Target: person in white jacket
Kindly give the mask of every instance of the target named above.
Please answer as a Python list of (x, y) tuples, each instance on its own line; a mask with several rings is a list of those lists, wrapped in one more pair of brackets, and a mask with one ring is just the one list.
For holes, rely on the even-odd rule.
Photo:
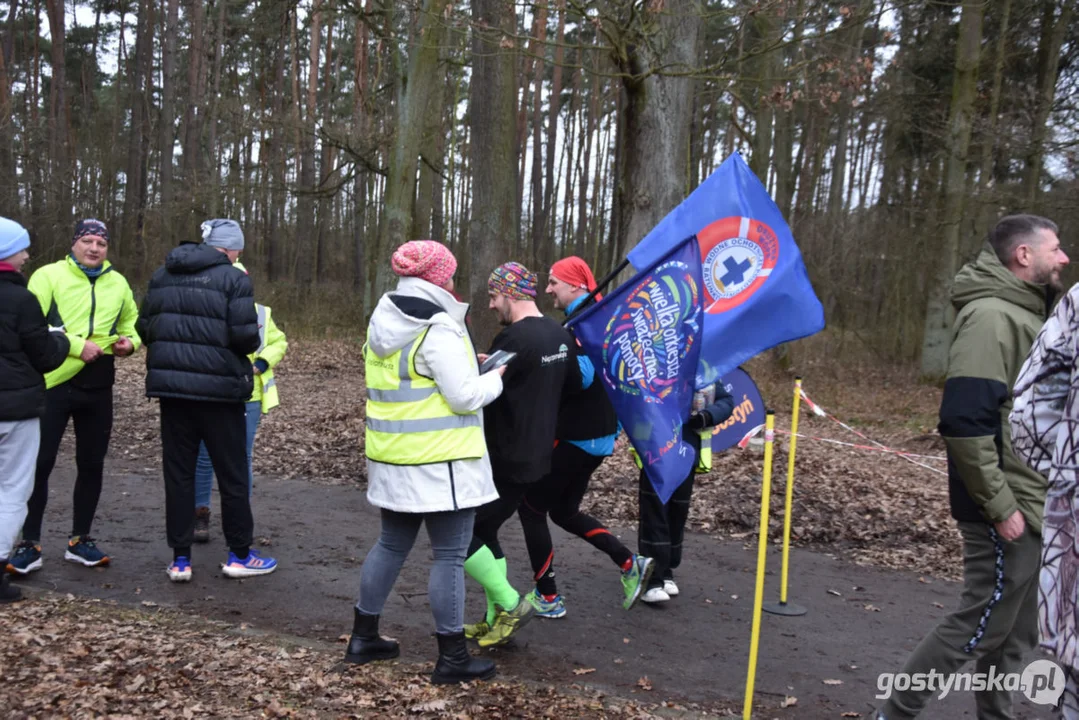
[(370, 319), (364, 351), (367, 392), (365, 439), (369, 503), (381, 509), (381, 536), (363, 563), (359, 599), (354, 610), (354, 625), (345, 660), (360, 664), (399, 656), (399, 645), (378, 635), (378, 622), (385, 603), (422, 524), (426, 525), (434, 559), (429, 582), (429, 600), (435, 621), (439, 653), (431, 681), (449, 683), (494, 677), (494, 662), (470, 657), (463, 632), (465, 589), (463, 566), (473, 529), (475, 509), (497, 498), (484, 436), (482, 409), (501, 394), (504, 367), (479, 375), (478, 360), (465, 323), (468, 306), (451, 295), (457, 262), (446, 246), (430, 240), (404, 243), (392, 256), (392, 268), (401, 279), (396, 290), (382, 296)]

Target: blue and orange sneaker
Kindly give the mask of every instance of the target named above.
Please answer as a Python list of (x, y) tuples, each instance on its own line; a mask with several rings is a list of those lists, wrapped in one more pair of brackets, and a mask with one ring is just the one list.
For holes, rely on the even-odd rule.
[(167, 569), (167, 575), (172, 582), (189, 582), (192, 577), (192, 571), (189, 558), (182, 556), (174, 560)]
[(277, 568), (277, 561), (269, 557), (261, 557), (258, 551), (251, 549), (247, 558), (241, 560), (230, 550), (227, 562), (222, 565), (222, 571), (226, 576), (234, 578), (242, 578), (270, 574)]
[(84, 536), (75, 536), (70, 539), (65, 554), (65, 560), (77, 563), (89, 567), (104, 566), (110, 564), (110, 558), (98, 548), (93, 538), (88, 535)]
[(6, 571), (13, 574), (26, 575), (41, 568), (43, 564), (41, 550), (41, 546), (32, 541), (22, 541), (15, 549), (6, 566)]

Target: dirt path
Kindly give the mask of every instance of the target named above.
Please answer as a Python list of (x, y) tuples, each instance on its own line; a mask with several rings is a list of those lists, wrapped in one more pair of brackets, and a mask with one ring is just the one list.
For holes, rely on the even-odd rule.
[[(137, 606), (149, 602), (212, 618), (330, 642), (349, 630), (362, 559), (378, 534), (378, 516), (358, 489), (262, 478), (256, 481), (256, 535), (268, 537), (282, 568), (272, 576), (240, 582), (223, 578), (218, 568), (226, 550), (217, 525), (212, 543), (195, 548), (193, 583), (171, 585), (163, 572), (171, 554), (164, 540), (163, 485), (158, 477), (115, 472), (107, 480), (94, 535), (115, 560), (111, 568), (89, 570), (62, 561), (62, 545), (69, 522), (73, 471), (63, 464), (54, 475), (44, 537), (45, 567), (27, 582), (35, 586)], [(493, 651), (503, 674), (560, 685), (587, 684), (620, 696), (725, 705), (740, 710), (747, 664), (754, 582), (755, 536), (744, 544), (695, 535), (687, 539), (687, 557), (677, 576), (683, 594), (663, 608), (641, 606), (628, 613), (621, 609), (617, 571), (608, 560), (584, 543), (555, 529), (557, 574), (570, 611), (565, 619), (533, 621), (516, 648)], [(957, 585), (912, 574), (857, 567), (818, 553), (795, 551), (792, 555), (791, 599), (810, 608), (802, 618), (763, 617), (757, 680), (757, 717), (835, 718), (846, 712), (867, 713), (875, 699), (877, 673), (898, 670), (910, 649), (959, 596)], [(384, 612), (383, 632), (401, 639), (404, 660), (433, 660), (435, 647), (426, 599), (428, 544), (422, 535)], [(512, 579), (519, 589), (531, 587), (520, 526), (513, 520), (503, 533)], [(974, 717), (971, 694), (961, 692), (931, 706), (926, 718)], [(771, 551), (766, 599), (778, 596), (779, 553)], [(469, 580), (468, 617), (482, 613), (482, 595)], [(1048, 711), (1021, 700), (1019, 718), (1049, 718)], [(636, 540), (632, 531), (615, 531), (632, 547)], [(794, 707), (779, 707), (786, 696), (797, 697)], [(638, 687), (643, 676), (651, 682), (651, 692)], [(596, 668), (594, 673), (574, 675), (581, 668)]]

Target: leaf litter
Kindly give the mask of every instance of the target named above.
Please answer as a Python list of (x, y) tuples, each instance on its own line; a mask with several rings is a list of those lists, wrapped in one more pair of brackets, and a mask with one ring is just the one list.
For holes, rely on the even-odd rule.
[(394, 662), (351, 667), (340, 662), (340, 651), (294, 646), (270, 636), (251, 638), (235, 635), (226, 624), (190, 617), (171, 610), (146, 611), (45, 593), (9, 606), (0, 616), (0, 632), (8, 640), (0, 645), (0, 666), (4, 667), (5, 681), (0, 687), (0, 704), (12, 720), (46, 717), (148, 717), (169, 719), (206, 717), (335, 718), (387, 717), (406, 718), (451, 717), (652, 718), (657, 705), (610, 698), (596, 691), (573, 694), (550, 687), (497, 679), (457, 686), (433, 686), (427, 678), (431, 667)]

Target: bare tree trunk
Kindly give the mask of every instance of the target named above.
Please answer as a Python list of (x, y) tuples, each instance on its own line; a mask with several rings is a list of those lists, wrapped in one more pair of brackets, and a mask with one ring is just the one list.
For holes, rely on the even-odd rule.
[(443, 160), (440, 148), (443, 144), (444, 135), (442, 131), (445, 93), (447, 86), (448, 75), (445, 71), (448, 66), (442, 65), (431, 70), (438, 75), (439, 82), (434, 83), (431, 95), (427, 100), (421, 149), (421, 158), (413, 219), (413, 231), (416, 236), (426, 238), (432, 237), (431, 231), (435, 181), (443, 171)]
[[(354, 71), (355, 93), (353, 112), (352, 138), (355, 146), (366, 149), (367, 143), (367, 109), (369, 30), (363, 17), (357, 17), (355, 28), (354, 55)], [(367, 174), (361, 163), (357, 164), (353, 187), (354, 201), (352, 241), (354, 262), (352, 284), (355, 290), (363, 291), (366, 287), (366, 267), (365, 263), (367, 196)], [(366, 14), (371, 12), (373, 0), (367, 0), (365, 7)], [(368, 305), (364, 303), (363, 312), (365, 317)], [(361, 303), (366, 299), (361, 291)]]
[(227, 19), (226, 12), (227, 0), (217, 0), (218, 15), (215, 24), (214, 47), (212, 70), (212, 94), (210, 100), (208, 150), (211, 187), (208, 200), (209, 215), (216, 216), (220, 214), (220, 203), (223, 193), (221, 187), (219, 150), (217, 141), (221, 92), (221, 79), (223, 60), (225, 27)]
[[(377, 257), (388, 257), (392, 249), (411, 239), (417, 171), (429, 99), (439, 78), (437, 71), (442, 43), (447, 28), (441, 16), (449, 0), (425, 0), (418, 28), (418, 45), (409, 52), (409, 66), (403, 80), (404, 91), (398, 99), (397, 123), (384, 204), (385, 217), (378, 246)], [(378, 268), (376, 293), (382, 294), (389, 286), (388, 263), (381, 263)]]
[(553, 228), (555, 224), (552, 216), (553, 210), (554, 187), (556, 182), (554, 171), (554, 161), (561, 107), (562, 81), (564, 58), (565, 24), (565, 0), (558, 0), (557, 5), (558, 21), (552, 82), (552, 91), (550, 97), (546, 146), (546, 179), (544, 192), (542, 222), (545, 228), (541, 255), (538, 259), (540, 266), (546, 268), (553, 259), (554, 248), (549, 239), (554, 237)]
[[(624, 115), (624, 139), (620, 184), (618, 253), (638, 244), (681, 199), (688, 157), (687, 142), (691, 79), (676, 74), (694, 67), (697, 61), (695, 51), (701, 24), (700, 9), (696, 0), (672, 0), (646, 21), (654, 30), (645, 41), (628, 47), (622, 66), (627, 97)], [(658, 74), (655, 69), (662, 64), (672, 74)], [(643, 13), (653, 15), (650, 5)]]
[(64, 0), (47, 0), (47, 13), (49, 22), (51, 42), (51, 64), (52, 76), (50, 84), (49, 138), (51, 162), (51, 193), (55, 198), (55, 220), (63, 228), (71, 223), (71, 196), (73, 180), (71, 174), (69, 135), (70, 120), (66, 89), (65, 52), (65, 15)]
[[(314, 272), (315, 283), (324, 280), (329, 254), (327, 232), (332, 220), (334, 198), (326, 198), (325, 188), (333, 171), (336, 160), (336, 150), (331, 143), (322, 142), (318, 174), (318, 187), (320, 191), (317, 203), (317, 211), (315, 241), (313, 250), (315, 263)], [(324, 115), (329, 118), (333, 117), (332, 108), (336, 90), (337, 63), (334, 51), (334, 40), (335, 20), (331, 14), (331, 20), (327, 27), (327, 31), (323, 87), (324, 91), (323, 98)]]
[[(542, 243), (545, 232), (543, 220), (543, 187), (542, 106), (544, 71), (544, 55), (548, 21), (547, 3), (543, 2), (535, 6), (536, 56), (534, 60), (534, 84), (532, 120), (531, 215), (531, 250), (532, 266), (537, 267), (541, 264), (542, 250)], [(554, 148), (549, 146), (545, 149), (548, 155), (553, 154)], [(556, 101), (552, 96), (551, 105), (552, 112)]]
[(205, 61), (204, 39), (205, 27), (205, 11), (204, 0), (189, 0), (190, 6), (188, 12), (191, 19), (191, 41), (187, 58), (188, 67), (187, 82), (187, 104), (183, 125), (183, 145), (182, 168), (190, 211), (198, 211), (196, 196), (198, 190), (200, 177), (202, 134), (202, 104), (204, 100), (201, 83)]
[(284, 125), (284, 101), (286, 89), (285, 74), (285, 50), (291, 27), (291, 10), (282, 10), (281, 15), (278, 42), (274, 49), (275, 55), (272, 88), (272, 116), (275, 121), (271, 124), (270, 147), (268, 160), (271, 191), (267, 211), (268, 232), (265, 255), (265, 265), (267, 279), (271, 281), (278, 279), (282, 274), (282, 259), (279, 252), (283, 207), (286, 187), (285, 168), (286, 161), (284, 148), (287, 134)]
[[(471, 165), (473, 185), (472, 197), (474, 202), (469, 235), (470, 284), (468, 289), (474, 307), (484, 307), (487, 292), (486, 279), (492, 269), (508, 258), (507, 241), (515, 237), (517, 171), (514, 122), (515, 76), (515, 53), (511, 39), (516, 28), (515, 9), (512, 0), (472, 0), (473, 35), (473, 74), (471, 84)], [(493, 316), (486, 312), (473, 315), (473, 332), (480, 347), (488, 346), (497, 329)]]
[(949, 119), (944, 187), (944, 217), (934, 276), (929, 291), (922, 355), (922, 373), (930, 377), (942, 377), (947, 369), (951, 330), (954, 314), (950, 301), (950, 289), (956, 270), (956, 257), (964, 205), (965, 183), (981, 46), (984, 9), (983, 4), (968, 4), (963, 6), (960, 22), (955, 78)]
[(134, 243), (135, 259), (133, 276), (141, 277), (145, 259), (145, 247), (142, 234), (147, 192), (147, 161), (149, 142), (149, 130), (148, 115), (152, 97), (153, 21), (153, 0), (140, 0), (137, 19), (135, 63), (130, 85), (129, 104), (132, 119), (128, 150), (124, 207), (124, 239)]
[(0, 60), (0, 202), (5, 207), (13, 208), (19, 205), (15, 148), (13, 144), (13, 125), (14, 115), (11, 100), (11, 88), (14, 72), (11, 68), (14, 52), (14, 24), (19, 4), (17, 0), (11, 0), (8, 18)]
[(585, 254), (586, 231), (588, 218), (587, 209), (587, 204), (592, 152), (595, 141), (596, 129), (599, 123), (601, 87), (600, 77), (598, 72), (592, 76), (592, 85), (584, 128), (584, 149), (583, 164), (579, 169), (579, 191), (577, 215), (576, 251), (582, 258)]
[(302, 286), (310, 286), (314, 279), (317, 230), (314, 220), (314, 204), (313, 195), (316, 186), (315, 149), (315, 137), (321, 32), (322, 0), (313, 0), (311, 20), (306, 108), (301, 135), (301, 149), (300, 193), (297, 203), (297, 240), (304, 238), (306, 242), (298, 243), (296, 261), (296, 279)]
[(179, 32), (179, 0), (165, 0), (166, 9), (164, 21), (162, 25), (162, 105), (159, 125), (160, 179), (161, 186), (162, 220), (160, 233), (168, 246), (175, 244), (175, 224), (173, 220), (173, 173), (175, 134), (175, 109), (176, 87), (175, 76), (176, 54), (176, 39)]
[(1054, 20), (1058, 0), (1044, 0), (1041, 37), (1039, 42), (1037, 92), (1033, 116), (1030, 148), (1026, 157), (1026, 171), (1024, 181), (1024, 194), (1029, 205), (1034, 205), (1041, 188), (1041, 176), (1044, 160), (1044, 143), (1047, 132), (1046, 124), (1052, 107), (1058, 76), (1058, 69), (1064, 36), (1074, 15), (1076, 0), (1061, 0), (1061, 14)]

